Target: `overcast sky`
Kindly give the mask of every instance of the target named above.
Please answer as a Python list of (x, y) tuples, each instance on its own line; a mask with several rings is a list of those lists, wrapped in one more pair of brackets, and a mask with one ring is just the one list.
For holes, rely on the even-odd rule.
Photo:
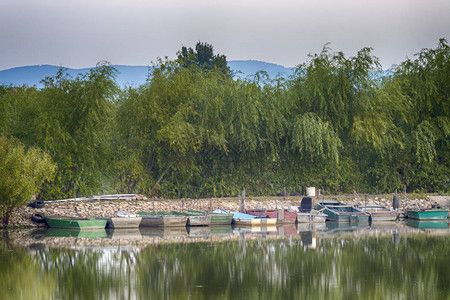
[(25, 65), (48, 64), (77, 68), (94, 66), (98, 61), (107, 60), (113, 64), (136, 65), (149, 65), (159, 57), (173, 58), (182, 45), (193, 46), (199, 40), (213, 45), (216, 53), (225, 54), (229, 60), (260, 60), (292, 67), (306, 61), (308, 53), (319, 53), (326, 42), (330, 42), (333, 51), (342, 51), (348, 56), (354, 56), (357, 51), (366, 46), (374, 48), (374, 55), (378, 57), (385, 69), (412, 56), (423, 48), (435, 48), (440, 37), (450, 38), (450, 0), (160, 0), (0, 0), (0, 70)]

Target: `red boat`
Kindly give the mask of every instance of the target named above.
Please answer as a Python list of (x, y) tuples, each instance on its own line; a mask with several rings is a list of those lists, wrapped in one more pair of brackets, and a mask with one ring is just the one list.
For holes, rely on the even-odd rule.
[(282, 223), (295, 223), (297, 219), (297, 212), (293, 211), (283, 210), (261, 209), (248, 209), (244, 211), (247, 213), (247, 214), (263, 218), (276, 218), (277, 220), (277, 224)]

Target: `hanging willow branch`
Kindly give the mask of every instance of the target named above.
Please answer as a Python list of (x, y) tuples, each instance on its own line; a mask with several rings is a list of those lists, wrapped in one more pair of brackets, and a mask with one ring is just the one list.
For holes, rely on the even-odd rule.
[(322, 159), (331, 159), (338, 163), (339, 161), (339, 150), (342, 146), (341, 140), (328, 122), (324, 122), (315, 114), (310, 112), (298, 117), (293, 124), (292, 139), (292, 148), (298, 150), (302, 158), (310, 158), (311, 160)]

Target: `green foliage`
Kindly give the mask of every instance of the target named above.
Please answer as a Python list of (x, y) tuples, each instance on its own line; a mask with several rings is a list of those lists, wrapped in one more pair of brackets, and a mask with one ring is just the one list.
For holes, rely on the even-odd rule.
[(310, 61), (301, 65), (297, 69), (297, 75), (293, 83), (293, 90), (295, 96), (299, 113), (313, 112), (326, 122), (330, 122), (334, 129), (340, 134), (344, 134), (350, 131), (353, 121), (354, 116), (360, 112), (361, 106), (369, 100), (374, 88), (374, 83), (370, 75), (370, 72), (379, 70), (380, 66), (377, 58), (371, 55), (372, 48), (364, 48), (358, 52), (355, 57), (346, 58), (342, 52), (334, 53), (330, 53), (330, 48), (326, 44), (321, 53), (309, 56)]
[(299, 150), (301, 157), (315, 161), (321, 159), (331, 159), (338, 163), (339, 161), (339, 151), (342, 146), (341, 141), (328, 122), (323, 122), (318, 116), (313, 113), (306, 113), (300, 117), (297, 117), (293, 124), (292, 143), (292, 148)]
[(177, 54), (179, 64), (183, 67), (189, 68), (195, 65), (204, 70), (218, 70), (225, 75), (231, 76), (231, 71), (227, 65), (226, 56), (218, 54), (214, 55), (213, 46), (207, 43), (203, 43), (199, 41), (196, 45), (194, 49), (183, 46)]
[(23, 205), (26, 201), (30, 200), (32, 196), (38, 193), (43, 183), (52, 179), (55, 169), (55, 165), (51, 162), (51, 158), (48, 154), (37, 148), (31, 148), (26, 151), (24, 145), (14, 139), (10, 139), (0, 136), (0, 214), (3, 224), (7, 225), (14, 208), (18, 206)]
[(354, 189), (366, 192), (390, 192), (407, 186), (408, 191), (449, 192), (450, 125), (449, 98), (450, 46), (441, 38), (436, 49), (423, 49), (413, 61), (409, 59), (402, 63), (388, 76), (379, 77), (380, 65), (371, 48), (363, 48), (353, 57), (346, 57), (342, 52), (332, 53), (327, 44), (320, 54), (310, 55), (308, 61), (298, 67), (294, 77), (270, 80), (264, 72), (257, 72), (253, 80), (233, 79), (224, 55), (215, 55), (211, 45), (198, 42), (195, 49), (182, 47), (176, 60), (158, 60), (145, 84), (119, 91), (114, 81), (116, 70), (104, 62), (88, 73), (70, 79), (62, 68), (55, 76), (44, 79), (44, 88), (40, 90), (28, 87), (0, 87), (0, 135), (17, 138), (27, 147), (39, 147), (48, 153), (57, 166), (56, 179), (45, 184), (38, 197), (43, 199), (69, 197), (100, 192), (142, 193), (167, 197), (236, 196), (245, 187), (248, 195), (268, 195), (282, 191), (285, 186), (290, 193), (300, 192), (303, 186), (316, 186), (330, 193), (350, 192)]
[(108, 151), (110, 134), (108, 130), (112, 121), (113, 111), (115, 107), (114, 100), (117, 89), (114, 80), (116, 70), (105, 63), (100, 63), (88, 73), (73, 79), (64, 74), (64, 70), (60, 69), (55, 77), (48, 77), (43, 81), (45, 86), (41, 91), (39, 96), (40, 108), (40, 115), (35, 125), (38, 130), (35, 141), (39, 146), (50, 154), (58, 167), (57, 175), (54, 183), (45, 186), (42, 197), (49, 198), (59, 198), (72, 196), (76, 193), (86, 195), (100, 190), (102, 183), (102, 169), (106, 168), (109, 160)]

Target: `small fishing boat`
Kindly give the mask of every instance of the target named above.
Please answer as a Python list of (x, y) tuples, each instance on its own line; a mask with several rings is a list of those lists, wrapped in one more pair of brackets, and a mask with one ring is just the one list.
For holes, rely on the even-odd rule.
[(187, 225), (190, 226), (200, 226), (221, 225), (231, 225), (233, 218), (233, 214), (217, 213), (206, 213), (194, 211), (189, 211), (185, 214), (188, 216), (188, 220)]
[(407, 213), (408, 219), (425, 220), (446, 220), (447, 218), (448, 212), (447, 210), (435, 209), (430, 209), (426, 210), (408, 210)]
[(188, 217), (180, 215), (175, 215), (172, 211), (171, 213), (163, 212), (153, 213), (155, 212), (137, 212), (142, 218), (141, 222), (139, 226), (142, 227), (155, 227), (159, 226), (170, 227), (185, 227), (187, 223)]
[(79, 218), (71, 217), (53, 216), (51, 217), (44, 217), (45, 221), (50, 228), (55, 228), (78, 229), (83, 230), (87, 229), (91, 230), (94, 229), (105, 229), (107, 222), (107, 220), (104, 220), (92, 218)]
[(248, 214), (218, 209), (212, 212), (215, 213), (232, 214), (233, 216), (233, 224), (237, 225), (250, 226), (259, 226), (272, 225), (276, 225), (278, 219), (274, 218), (262, 218), (251, 215)]
[(337, 201), (329, 200), (322, 200), (316, 204), (317, 210), (323, 211), (323, 213), (327, 215), (327, 220), (337, 222), (345, 222), (354, 223), (352, 222), (368, 223), (369, 221), (370, 214), (361, 210), (360, 210), (353, 206), (342, 203)]
[(297, 213), (297, 222), (300, 223), (322, 223), (326, 222), (327, 218), (327, 215), (320, 211), (312, 210), (311, 212), (307, 213), (301, 212)]
[(187, 227), (188, 232), (190, 237), (202, 237), (206, 238), (212, 236), (230, 236), (232, 233), (232, 226), (230, 225), (219, 225), (215, 226), (195, 226)]
[(116, 229), (121, 228), (138, 228), (140, 225), (142, 218), (142, 216), (138, 216), (138, 215), (127, 212), (119, 211), (116, 217), (106, 218), (101, 218), (108, 221), (107, 222), (106, 228), (112, 228)]
[(310, 197), (303, 197), (299, 207), (296, 209), (298, 210), (297, 217), (297, 222), (300, 223), (322, 223), (326, 222), (327, 215), (320, 211), (314, 210), (312, 208), (312, 198)]
[(283, 209), (276, 210), (272, 209), (249, 209), (245, 210), (246, 213), (257, 217), (264, 218), (273, 218), (277, 219), (277, 223), (295, 223), (297, 219), (297, 212)]
[(398, 211), (390, 209), (389, 208), (385, 206), (375, 205), (366, 205), (357, 207), (361, 210), (370, 214), (370, 216), (369, 220), (372, 222), (397, 221), (398, 217)]

